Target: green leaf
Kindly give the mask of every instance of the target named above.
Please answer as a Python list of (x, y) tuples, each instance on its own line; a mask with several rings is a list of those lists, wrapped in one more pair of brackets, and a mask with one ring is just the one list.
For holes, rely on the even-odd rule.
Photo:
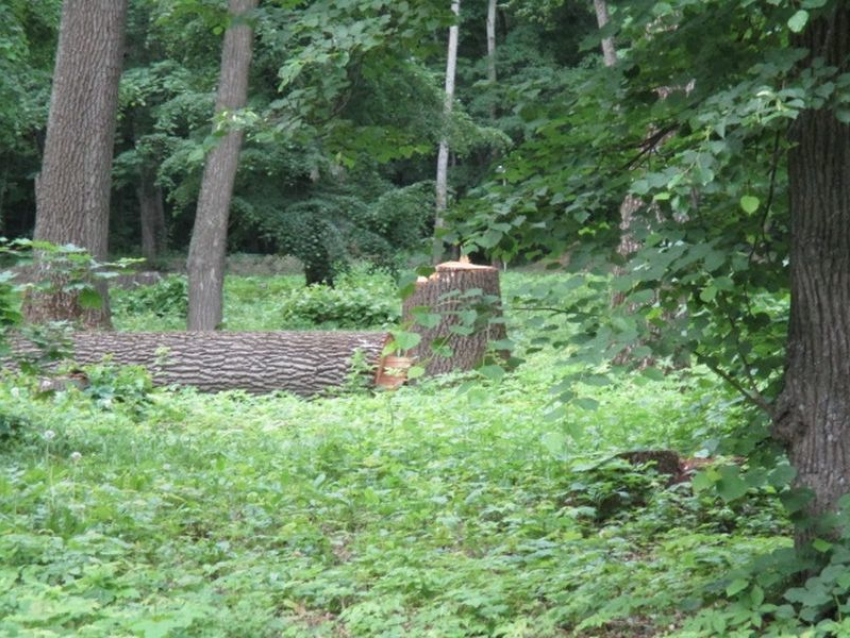
[(422, 377), (425, 373), (425, 368), (421, 366), (412, 366), (407, 373), (407, 379), (412, 380)]
[(489, 366), (484, 366), (478, 369), (479, 373), (486, 378), (493, 381), (497, 381), (501, 380), (504, 376), (505, 372), (501, 366), (495, 365), (487, 365)]
[(809, 15), (808, 11), (801, 9), (796, 12), (788, 21), (788, 27), (795, 33), (801, 33), (807, 24), (809, 19)]
[(739, 578), (734, 580), (728, 585), (726, 589), (726, 593), (727, 597), (733, 597), (739, 593), (743, 591), (750, 585), (748, 580)]
[(813, 541), (812, 545), (815, 550), (821, 553), (825, 553), (831, 550), (834, 544), (819, 538)]
[(543, 435), (541, 439), (541, 442), (544, 448), (553, 456), (562, 456), (565, 450), (567, 438), (562, 432), (550, 432)]
[(746, 195), (741, 197), (740, 201), (740, 205), (743, 210), (748, 214), (752, 214), (756, 212), (760, 205), (760, 201), (757, 197), (750, 195)]
[(81, 290), (79, 297), (79, 302), (82, 307), (86, 309), (99, 309), (101, 306), (101, 296), (93, 289), (88, 287)]
[(700, 298), (703, 302), (710, 303), (716, 298), (718, 290), (714, 285), (709, 285), (700, 292)]

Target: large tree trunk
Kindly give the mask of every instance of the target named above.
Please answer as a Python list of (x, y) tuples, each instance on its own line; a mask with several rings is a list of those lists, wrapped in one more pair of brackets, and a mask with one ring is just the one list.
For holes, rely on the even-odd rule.
[[(439, 146), (437, 167), (436, 186), (435, 234), (433, 242), (433, 263), (437, 264), (442, 260), (443, 252), (443, 240), (440, 235), (445, 226), (445, 213), (448, 201), (448, 172), (449, 144), (448, 133), (444, 133)], [(443, 125), (447, 128), (453, 109), (459, 34), (459, 22), (460, 0), (452, 0), (452, 10), (456, 17), (456, 23), (450, 27), (445, 82), (445, 97), (443, 117)]]
[(155, 183), (155, 171), (148, 167), (143, 167), (139, 174), (139, 182), (136, 189), (140, 210), (142, 254), (148, 263), (154, 263), (161, 255), (165, 247), (166, 230), (162, 188)]
[[(189, 297), (188, 328), (192, 330), (213, 330), (221, 323), (223, 316), (223, 287), (229, 212), (243, 135), (240, 128), (231, 128), (210, 153), (206, 161), (188, 259)], [(225, 33), (222, 55), (219, 85), (215, 113), (226, 120), (232, 112), (244, 108), (247, 99), (248, 77), (252, 52), (253, 32), (244, 15), (258, 6), (258, 0), (228, 0), (232, 23)]]
[[(789, 152), (789, 170), (791, 218), (791, 309), (784, 388), (777, 403), (774, 417), (776, 437), (787, 446), (791, 462), (797, 470), (797, 484), (813, 492), (809, 513), (815, 516), (835, 511), (839, 498), (850, 491), (850, 178), (850, 126), (839, 122), (831, 110), (825, 108), (817, 111), (804, 111), (796, 120), (792, 133), (794, 145)], [(850, 54), (850, 6), (840, 2), (833, 15), (814, 21), (796, 44), (826, 58), (826, 64), (842, 68)], [(815, 532), (800, 529), (797, 536), (798, 546), (802, 546)]]
[[(374, 375), (367, 367), (379, 365), (381, 352), (387, 340), (387, 333), (377, 332), (213, 332), (142, 333), (115, 333), (81, 332), (73, 336), (69, 358), (82, 365), (101, 363), (106, 356), (117, 365), (137, 365), (148, 369), (157, 385), (179, 385), (192, 386), (204, 391), (244, 390), (253, 393), (286, 391), (305, 396), (315, 395), (328, 389), (344, 385), (352, 374)], [(16, 341), (12, 347), (18, 356), (37, 352), (31, 343)], [(353, 360), (358, 351), (367, 369), (359, 370)]]
[[(73, 244), (85, 249), (98, 261), (107, 257), (112, 161), (119, 79), (121, 73), (127, 0), (64, 0), (42, 168), (36, 184), (36, 219), (34, 239), (60, 245)], [(105, 287), (101, 288), (104, 304), (97, 310), (81, 308), (76, 293), (61, 292), (32, 295), (25, 306), (25, 314), (30, 321), (60, 320), (79, 321), (90, 327), (109, 327), (110, 323)], [(56, 284), (61, 287), (61, 276)]]
[[(420, 278), (413, 293), (403, 303), (403, 322), (412, 324), (410, 330), (421, 335), (422, 339), (418, 346), (407, 354), (416, 359), (429, 375), (445, 373), (454, 370), (467, 371), (483, 363), (490, 351), (490, 342), (506, 339), (506, 330), (501, 314), (501, 300), (498, 268), (475, 265), (463, 262), (447, 262), (436, 267), (436, 272), (429, 278)], [(439, 322), (429, 328), (415, 321), (418, 313), (441, 315)], [(445, 346), (451, 349), (451, 356), (441, 356), (433, 351)]]

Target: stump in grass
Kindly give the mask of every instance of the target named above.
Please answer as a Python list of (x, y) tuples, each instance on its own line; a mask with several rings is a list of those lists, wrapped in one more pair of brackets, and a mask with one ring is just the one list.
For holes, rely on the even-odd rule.
[[(498, 268), (459, 261), (440, 264), (429, 278), (419, 278), (413, 293), (403, 303), (403, 322), (412, 324), (410, 330), (421, 335), (421, 342), (407, 354), (416, 358), (430, 376), (455, 370), (466, 371), (474, 368), (484, 362), (489, 352), (489, 342), (506, 339), (506, 330), (502, 316)], [(447, 347), (452, 353), (448, 356), (439, 356)], [(500, 352), (499, 357), (505, 357), (506, 353)]]

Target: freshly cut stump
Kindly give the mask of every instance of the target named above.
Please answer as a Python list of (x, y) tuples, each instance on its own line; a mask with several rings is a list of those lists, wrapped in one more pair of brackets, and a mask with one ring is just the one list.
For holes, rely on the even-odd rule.
[[(412, 324), (410, 330), (421, 335), (421, 343), (406, 354), (417, 359), (430, 376), (455, 370), (464, 371), (472, 369), (481, 364), (488, 354), (489, 342), (506, 339), (506, 330), (502, 316), (501, 298), (498, 268), (484, 266), (458, 261), (436, 265), (436, 272), (427, 278), (422, 277), (417, 281), (415, 290), (403, 303), (403, 322)], [(426, 327), (416, 322), (416, 316), (421, 313), (442, 315), (439, 323), (433, 327)], [(451, 356), (440, 356), (434, 353), (434, 345), (444, 345), (451, 349)], [(499, 356), (505, 357), (506, 353), (500, 351)]]
[[(327, 389), (345, 384), (352, 372), (352, 364), (355, 353), (360, 352), (367, 366), (377, 365), (387, 337), (385, 332), (330, 332), (308, 331), (254, 332), (208, 332), (121, 333), (80, 332), (73, 335), (69, 359), (83, 365), (100, 363), (106, 358), (117, 365), (139, 365), (151, 372), (155, 384), (193, 386), (203, 391), (219, 391), (239, 389), (252, 393), (286, 391), (305, 396), (315, 395)], [(13, 351), (19, 355), (38, 351), (34, 345), (20, 340), (13, 343)]]

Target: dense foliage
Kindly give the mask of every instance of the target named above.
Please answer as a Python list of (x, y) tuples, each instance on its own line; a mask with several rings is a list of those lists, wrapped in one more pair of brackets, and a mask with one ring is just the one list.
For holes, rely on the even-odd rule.
[[(602, 409), (571, 408), (558, 428), (547, 416), (547, 397), (556, 375), (552, 353), (525, 351), (540, 334), (517, 308), (510, 331), (528, 362), (518, 373), (499, 382), (447, 378), (393, 393), (362, 394), (306, 402), (292, 397), (152, 390), (141, 371), (91, 368), (86, 390), (70, 387), (40, 398), (35, 380), (8, 378), (0, 385), (2, 417), (14, 434), (3, 441), (0, 597), (3, 630), (11, 635), (264, 636), (481, 636), (639, 635), (660, 632), (684, 636), (731, 634), (773, 614), (737, 581), (750, 576), (736, 571), (753, 555), (790, 545), (776, 488), (751, 488), (734, 498), (694, 492), (689, 481), (673, 484), (650, 463), (631, 465), (614, 457), (620, 451), (660, 446), (686, 455), (703, 454), (741, 418), (740, 405), (700, 371), (660, 381), (637, 378), (592, 391)], [(300, 285), (289, 278), (236, 278), (228, 294), (228, 316), (274, 321), (265, 325), (234, 323), (235, 329), (279, 327), (266, 309), (270, 295)], [(510, 275), (505, 279), (508, 298), (547, 280), (544, 275)], [(790, 601), (780, 627), (797, 626)], [(729, 596), (732, 612), (712, 609)], [(589, 293), (577, 286), (575, 300)]]

